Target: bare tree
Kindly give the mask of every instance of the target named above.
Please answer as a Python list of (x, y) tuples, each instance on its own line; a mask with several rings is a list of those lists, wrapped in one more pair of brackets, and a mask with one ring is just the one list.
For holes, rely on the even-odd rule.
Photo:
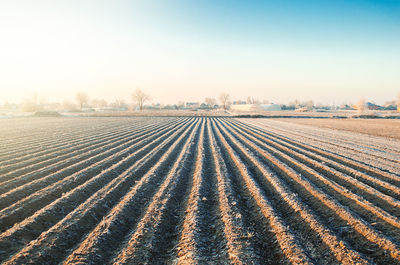
[(186, 102), (180, 101), (179, 101), (177, 105), (177, 108), (180, 109), (184, 109), (185, 103)]
[(99, 108), (103, 108), (108, 106), (108, 104), (106, 100), (102, 99), (95, 99), (91, 101), (91, 105), (94, 107)]
[(149, 100), (150, 100), (150, 96), (146, 94), (139, 88), (135, 90), (135, 91), (132, 95), (133, 100), (135, 101), (140, 110), (143, 110), (144, 103)]
[(247, 104), (257, 104), (257, 100), (250, 96), (249, 96), (246, 101)]
[(296, 100), (293, 101), (288, 104), (293, 107), (295, 109), (297, 109), (301, 107), (301, 103), (300, 101), (296, 99)]
[(249, 96), (246, 101), (247, 104), (261, 104), (261, 101), (253, 97)]
[(27, 112), (33, 112), (42, 110), (43, 106), (45, 102), (44, 98), (40, 96), (39, 95), (37, 92), (34, 92), (29, 98), (25, 99), (21, 106), (22, 111)]
[(400, 93), (398, 94), (397, 103), (397, 111), (400, 112)]
[(61, 110), (68, 111), (76, 111), (78, 110), (76, 105), (73, 102), (65, 100), (62, 104), (61, 106)]
[(88, 98), (89, 99), (87, 94), (83, 92), (78, 92), (75, 97), (79, 105), (81, 110), (82, 110), (83, 106), (88, 102)]
[(366, 104), (364, 99), (361, 99), (356, 105), (356, 109), (358, 110), (358, 114), (362, 114), (366, 109)]
[(311, 100), (307, 101), (306, 102), (305, 100), (304, 105), (307, 109), (308, 110), (312, 110), (314, 107), (314, 102)]
[(205, 102), (210, 108), (214, 108), (215, 105), (217, 105), (217, 102), (215, 98), (207, 98), (206, 97)]
[(128, 104), (127, 103), (126, 104), (124, 100), (120, 99), (117, 99), (109, 105), (112, 107), (117, 108), (128, 108)]
[(230, 97), (228, 93), (221, 93), (219, 97), (219, 99), (224, 110), (225, 110), (229, 107), (230, 101), (229, 102)]

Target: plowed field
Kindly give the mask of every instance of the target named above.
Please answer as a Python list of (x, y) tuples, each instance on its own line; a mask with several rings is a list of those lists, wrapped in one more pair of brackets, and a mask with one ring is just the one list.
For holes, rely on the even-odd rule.
[(0, 263), (11, 264), (252, 264), (400, 264), (400, 141), (396, 140), (262, 119), (150, 117), (142, 118), (31, 118), (0, 120)]

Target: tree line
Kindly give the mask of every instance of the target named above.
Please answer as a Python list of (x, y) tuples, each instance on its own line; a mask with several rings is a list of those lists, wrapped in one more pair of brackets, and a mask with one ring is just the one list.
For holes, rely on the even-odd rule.
[[(145, 103), (151, 100), (151, 99), (150, 95), (146, 93), (142, 90), (139, 88), (132, 93), (132, 99), (135, 104), (140, 111), (144, 110)], [(83, 92), (78, 92), (75, 97), (80, 109), (82, 110), (89, 102), (89, 98), (87, 94)], [(230, 95), (227, 93), (221, 93), (219, 97), (219, 99), (221, 106), (224, 110), (228, 109), (231, 103), (230, 99)], [(206, 98), (205, 100), (205, 104), (209, 106), (216, 106), (218, 101), (214, 98)], [(93, 105), (97, 105), (100, 103), (104, 103), (103, 106), (107, 103), (103, 100), (95, 100), (91, 102), (94, 103), (98, 103)], [(179, 102), (177, 106), (181, 106), (185, 103)]]
[[(75, 95), (76, 104), (69, 101), (64, 101), (58, 109), (81, 111), (88, 108), (117, 108), (122, 110), (131, 108), (132, 106), (124, 100), (118, 99), (110, 103), (103, 99), (90, 99), (87, 93), (83, 92), (77, 92)], [(198, 108), (203, 109), (209, 109), (220, 108), (225, 110), (229, 109), (231, 104), (265, 104), (269, 102), (265, 100), (262, 101), (256, 98), (249, 96), (246, 101), (237, 101), (232, 102), (228, 93), (221, 93), (217, 99), (209, 97), (205, 98), (205, 99)], [(280, 104), (282, 110), (289, 110), (302, 109), (311, 110), (315, 108), (321, 109), (330, 107), (319, 104), (315, 105), (312, 100), (304, 101), (295, 100), (287, 104)], [(131, 95), (131, 99), (134, 104), (134, 109), (141, 111), (145, 108), (145, 104), (151, 101), (151, 96), (138, 87)], [(36, 93), (34, 93), (31, 98), (27, 99), (22, 105), (22, 111), (39, 111), (44, 104), (45, 100)], [(362, 111), (367, 108), (365, 100), (361, 100), (355, 104), (344, 104), (340, 105), (339, 109), (355, 109)], [(384, 109), (394, 110), (397, 109), (400, 113), (400, 93), (396, 99), (385, 103)], [(182, 109), (186, 106), (184, 102), (178, 102), (177, 104), (167, 105), (163, 107), (159, 104), (153, 104), (153, 107), (157, 108), (174, 109)]]

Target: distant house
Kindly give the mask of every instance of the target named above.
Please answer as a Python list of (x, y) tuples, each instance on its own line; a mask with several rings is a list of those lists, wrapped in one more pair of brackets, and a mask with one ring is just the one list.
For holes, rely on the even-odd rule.
[(236, 111), (243, 111), (247, 112), (256, 111), (279, 111), (281, 110), (281, 106), (277, 104), (235, 104), (237, 105), (232, 105), (230, 106), (231, 110)]
[[(385, 108), (383, 107), (378, 105), (370, 102), (366, 102), (368, 103), (365, 103), (365, 109), (372, 110), (381, 110)], [(353, 109), (357, 109), (360, 107), (356, 105), (355, 106), (354, 104)]]
[(369, 102), (366, 103), (368, 109), (371, 110), (378, 110), (382, 109), (382, 107), (376, 104)]

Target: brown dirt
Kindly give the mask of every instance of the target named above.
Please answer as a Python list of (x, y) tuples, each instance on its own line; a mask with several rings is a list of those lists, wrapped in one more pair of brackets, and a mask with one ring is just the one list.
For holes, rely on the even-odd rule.
[(11, 264), (246, 264), (400, 264), (400, 141), (343, 131), (334, 133), (330, 130), (267, 119), (200, 118), (196, 117), (174, 118), (82, 118), (33, 120), (29, 123), (3, 122), (9, 129), (0, 129), (0, 203), (0, 263)]

